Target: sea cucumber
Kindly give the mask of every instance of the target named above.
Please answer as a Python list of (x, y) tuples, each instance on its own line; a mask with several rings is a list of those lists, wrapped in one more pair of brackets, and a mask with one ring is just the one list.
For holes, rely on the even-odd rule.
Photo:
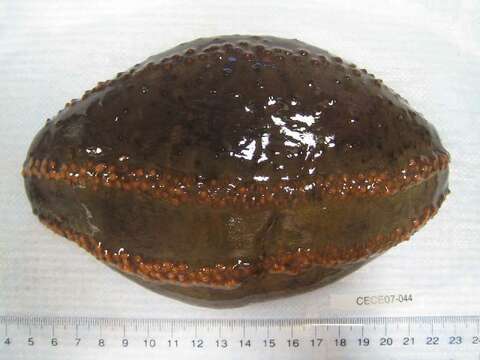
[(329, 283), (345, 275), (409, 237), (434, 215), (448, 193), (448, 166), (450, 158), (434, 128), (400, 96), (368, 72), (339, 57), (304, 42), (268, 36), (233, 35), (193, 40), (154, 56), (86, 92), (80, 100), (72, 100), (38, 132), (31, 145), (22, 169), (26, 191), (35, 214), (51, 229), (73, 241), (120, 273), (159, 293), (199, 305), (225, 307), (302, 292)]

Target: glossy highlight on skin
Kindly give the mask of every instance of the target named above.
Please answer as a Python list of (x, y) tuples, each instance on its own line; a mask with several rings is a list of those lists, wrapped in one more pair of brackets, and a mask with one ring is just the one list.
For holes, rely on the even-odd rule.
[(448, 192), (448, 155), (432, 125), (410, 107), (406, 101), (365, 70), (304, 42), (270, 37), (232, 35), (194, 40), (152, 57), (85, 93), (80, 100), (73, 100), (40, 130), (31, 145), (22, 172), (34, 213), (52, 230), (74, 241), (108, 265), (150, 289), (181, 300), (207, 306), (237, 306), (253, 301), (303, 292), (328, 283), (352, 271), (407, 238), (435, 214)]

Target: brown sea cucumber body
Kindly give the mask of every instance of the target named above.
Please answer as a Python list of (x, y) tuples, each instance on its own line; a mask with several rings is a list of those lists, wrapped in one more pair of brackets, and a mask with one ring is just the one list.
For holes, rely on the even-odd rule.
[(369, 73), (325, 51), (299, 41), (268, 37), (234, 35), (194, 40), (154, 56), (85, 93), (81, 100), (73, 100), (40, 130), (30, 148), (23, 169), (27, 193), (35, 213), (51, 229), (74, 241), (112, 267), (138, 282), (161, 293), (198, 304), (216, 306), (232, 306), (318, 287), (346, 274), (410, 236), (437, 211), (448, 192), (448, 152), (444, 149), (434, 128), (402, 98)]

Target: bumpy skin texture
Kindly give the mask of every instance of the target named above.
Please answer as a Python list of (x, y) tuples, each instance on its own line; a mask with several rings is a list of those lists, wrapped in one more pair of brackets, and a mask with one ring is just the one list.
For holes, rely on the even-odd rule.
[(85, 93), (81, 100), (73, 100), (40, 130), (31, 145), (23, 168), (26, 190), (34, 211), (47, 226), (77, 243), (112, 267), (145, 286), (172, 297), (206, 306), (237, 306), (251, 301), (305, 291), (328, 283), (352, 271), (411, 235), (436, 212), (448, 192), (448, 152), (444, 149), (434, 128), (404, 100), (372, 75), (325, 51), (299, 41), (268, 37), (236, 35), (198, 39), (151, 57), (129, 70)]

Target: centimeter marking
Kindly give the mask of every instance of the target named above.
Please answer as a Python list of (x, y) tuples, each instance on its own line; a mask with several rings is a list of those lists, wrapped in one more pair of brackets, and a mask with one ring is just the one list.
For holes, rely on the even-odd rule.
[(172, 327), (176, 325), (183, 327), (207, 326), (242, 327), (266, 327), (327, 326), (359, 326), (363, 325), (370, 326), (377, 325), (386, 326), (389, 324), (406, 324), (417, 323), (427, 324), (432, 326), (435, 324), (458, 323), (466, 325), (473, 324), (480, 328), (480, 315), (413, 316), (398, 317), (392, 316), (339, 317), (323, 318), (292, 318), (276, 319), (272, 318), (260, 319), (255, 318), (249, 319), (209, 319), (169, 318), (135, 318), (101, 317), (71, 317), (51, 316), (13, 315), (4, 315), (0, 317), (0, 324), (3, 324), (5, 328), (10, 324), (27, 325), (37, 325), (97, 326), (101, 325), (118, 327), (122, 327), (127, 324), (131, 326), (141, 326), (154, 325), (162, 327)]
[(128, 358), (134, 355), (155, 359), (160, 354), (171, 354), (176, 350), (176, 357), (191, 359), (199, 354), (208, 354), (211, 359), (223, 359), (228, 354), (244, 354), (254, 358), (271, 359), (318, 358), (335, 359), (336, 354), (353, 354), (360, 360), (363, 353), (373, 359), (372, 355), (393, 355), (395, 359), (402, 359), (403, 352), (409, 356), (422, 354), (422, 359), (439, 359), (439, 354), (454, 354), (447, 359), (480, 359), (480, 316), (422, 316), (390, 317), (386, 316), (292, 319), (215, 319), (147, 318), (71, 317), (41, 316), (26, 315), (22, 316), (6, 315), (0, 317), (0, 327), (4, 332), (0, 336), (0, 358), (10, 359), (21, 353), (23, 358), (35, 358), (40, 350), (46, 358), (60, 358), (74, 354), (81, 357), (88, 353), (95, 358), (101, 350), (103, 359), (107, 353), (118, 359)]

